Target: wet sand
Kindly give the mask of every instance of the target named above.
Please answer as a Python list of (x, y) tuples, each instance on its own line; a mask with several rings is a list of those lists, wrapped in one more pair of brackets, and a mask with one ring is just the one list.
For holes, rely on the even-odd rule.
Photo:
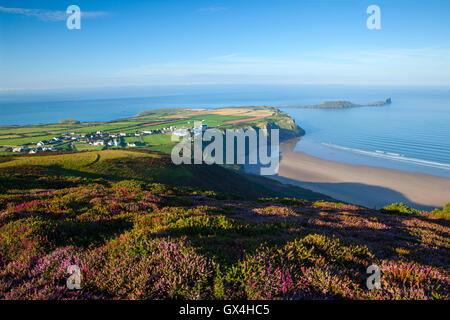
[(301, 152), (292, 152), (298, 139), (287, 141), (281, 144), (280, 149), (282, 153), (278, 175), (271, 177), (281, 182), (292, 184), (327, 195), (339, 200), (360, 205), (371, 208), (378, 208), (396, 202), (403, 202), (419, 209), (429, 209), (443, 206), (450, 201), (450, 179), (416, 172), (409, 172), (386, 168), (358, 165), (353, 165), (317, 158)]

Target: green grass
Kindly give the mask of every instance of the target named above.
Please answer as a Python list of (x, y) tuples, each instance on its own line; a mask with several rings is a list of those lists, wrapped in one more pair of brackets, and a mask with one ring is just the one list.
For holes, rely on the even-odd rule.
[(148, 144), (152, 145), (156, 145), (171, 144), (171, 136), (168, 134), (156, 134), (152, 135), (142, 136), (142, 141)]
[(7, 139), (0, 139), (0, 145), (10, 146), (14, 146), (27, 144), (29, 143), (38, 142), (41, 140), (47, 140), (51, 139), (56, 135), (39, 135), (38, 134), (28, 137), (19, 138)]
[[(110, 150), (56, 154), (49, 153), (33, 155), (5, 156), (0, 163), (0, 177), (2, 171), (19, 174), (44, 170), (52, 177), (59, 174), (86, 177), (108, 178), (113, 180), (134, 179), (149, 182), (154, 182), (177, 186), (193, 187), (223, 193), (233, 193), (243, 197), (256, 199), (262, 197), (270, 197), (274, 196), (303, 198), (312, 200), (325, 199), (330, 199), (323, 195), (297, 187), (288, 187), (268, 178), (248, 176), (239, 172), (227, 169), (218, 165), (174, 165), (169, 155), (140, 150), (108, 149)], [(163, 149), (170, 145), (163, 144), (155, 147), (159, 151), (171, 152)], [(24, 180), (25, 182), (37, 179), (32, 175)]]
[(42, 154), (34, 156), (13, 157), (10, 161), (0, 163), (0, 168), (24, 166), (57, 166), (66, 169), (75, 169), (85, 171), (92, 171), (88, 169), (92, 165), (106, 161), (115, 159), (126, 158), (133, 159), (143, 157), (159, 157), (154, 154), (136, 152), (121, 150), (106, 150), (94, 152), (95, 151), (87, 152), (73, 153), (53, 155)]
[(92, 145), (78, 144), (76, 147), (77, 151), (98, 151), (103, 150), (105, 146), (96, 146)]

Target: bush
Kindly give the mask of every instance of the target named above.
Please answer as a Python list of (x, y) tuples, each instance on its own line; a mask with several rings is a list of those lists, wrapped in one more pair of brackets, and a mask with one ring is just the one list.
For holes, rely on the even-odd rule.
[(137, 192), (141, 191), (145, 189), (145, 183), (139, 181), (133, 180), (124, 180), (114, 184), (113, 187), (115, 189), (120, 189), (132, 192)]
[(419, 214), (420, 212), (419, 210), (409, 207), (403, 203), (395, 203), (388, 206), (383, 207), (381, 210), (381, 212), (385, 213), (394, 214)]
[(442, 210), (436, 209), (432, 211), (432, 216), (436, 218), (448, 220), (450, 220), (450, 203), (447, 203)]
[(32, 218), (23, 219), (9, 223), (1, 229), (0, 236), (0, 266), (5, 266), (12, 261), (19, 258), (24, 257), (28, 260), (33, 260), (34, 258), (43, 254), (52, 246), (53, 239), (51, 239), (55, 234), (55, 224), (38, 217), (30, 217)]
[(127, 234), (109, 243), (108, 246), (90, 252), (86, 259), (86, 265), (88, 269), (85, 279), (86, 287), (95, 291), (105, 292), (108, 296), (126, 299), (206, 299), (212, 296), (211, 289), (215, 267), (214, 262), (197, 253), (194, 249), (185, 243), (165, 239), (153, 240), (147, 237), (134, 234)]

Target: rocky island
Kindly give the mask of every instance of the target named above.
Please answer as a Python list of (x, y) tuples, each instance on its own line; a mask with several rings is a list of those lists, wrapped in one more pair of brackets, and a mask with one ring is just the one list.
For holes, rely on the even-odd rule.
[(326, 101), (320, 104), (314, 105), (292, 106), (284, 106), (280, 108), (306, 108), (329, 109), (341, 109), (348, 108), (363, 107), (370, 106), (374, 107), (383, 106), (393, 103), (392, 102), (391, 98), (387, 98), (384, 100), (366, 104), (356, 104), (349, 101)]

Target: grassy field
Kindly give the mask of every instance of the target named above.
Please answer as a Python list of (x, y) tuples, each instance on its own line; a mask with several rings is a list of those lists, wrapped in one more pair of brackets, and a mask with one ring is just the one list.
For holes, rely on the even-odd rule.
[(144, 136), (142, 137), (142, 141), (151, 145), (158, 145), (167, 144), (171, 143), (171, 136), (167, 134), (159, 134), (157, 135), (152, 135)]
[[(61, 175), (68, 175), (80, 177), (103, 178), (116, 181), (123, 179), (136, 179), (147, 183), (154, 182), (177, 186), (186, 186), (226, 193), (235, 193), (246, 197), (255, 199), (259, 197), (272, 196), (297, 197), (308, 199), (332, 199), (325, 196), (301, 188), (289, 187), (264, 177), (260, 177), (256, 180), (252, 179), (239, 171), (227, 169), (217, 165), (174, 165), (168, 155), (151, 152), (141, 149), (128, 150), (120, 149), (108, 149), (110, 150), (59, 154), (45, 154), (14, 156), (0, 158), (0, 178), (2, 172), (12, 175), (17, 174), (21, 176), (28, 172), (43, 171), (50, 177)], [(25, 179), (30, 184), (32, 180), (39, 186), (39, 180), (36, 176), (32, 175)]]
[(104, 151), (72, 153), (57, 155), (47, 155), (31, 156), (11, 157), (11, 161), (5, 161), (0, 163), (0, 168), (26, 166), (34, 165), (39, 166), (57, 166), (64, 169), (75, 170), (88, 170), (89, 167), (95, 164), (114, 159), (126, 158), (133, 159), (143, 157), (159, 157), (155, 154), (143, 153), (121, 150), (104, 150)]
[(76, 143), (75, 146), (76, 150), (79, 151), (100, 151), (104, 149), (105, 147), (106, 146), (101, 146), (87, 145), (84, 143)]

